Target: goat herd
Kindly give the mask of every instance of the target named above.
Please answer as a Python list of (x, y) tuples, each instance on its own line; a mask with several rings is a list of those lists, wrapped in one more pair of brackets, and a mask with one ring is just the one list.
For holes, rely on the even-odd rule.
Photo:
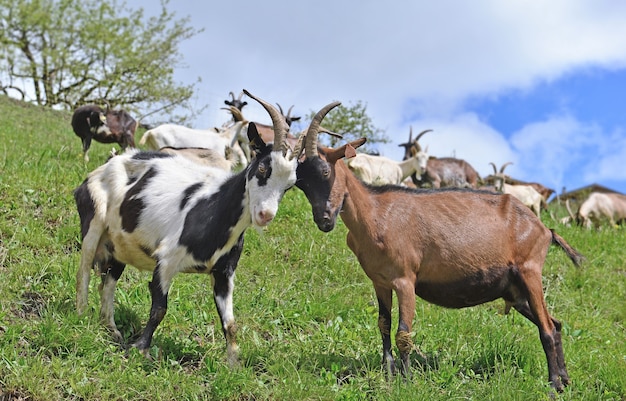
[[(340, 103), (329, 103), (317, 113), (306, 130), (297, 135), (290, 134), (289, 125), (295, 118), (245, 91), (237, 98), (225, 101), (234, 118), (230, 126), (198, 132), (170, 124), (146, 131), (140, 143), (154, 150), (142, 151), (135, 150), (133, 137), (137, 124), (127, 113), (85, 105), (76, 110), (71, 124), (81, 138), (86, 161), (91, 138), (103, 142), (118, 142), (125, 151), (91, 172), (74, 193), (81, 224), (82, 244), (76, 287), (78, 313), (85, 313), (91, 269), (95, 269), (102, 279), (100, 317), (118, 342), (124, 341), (114, 322), (114, 294), (116, 285), (127, 264), (153, 273), (149, 288), (153, 300), (148, 321), (134, 347), (147, 354), (154, 332), (166, 314), (168, 294), (174, 276), (181, 272), (203, 273), (212, 275), (214, 299), (225, 336), (228, 360), (236, 365), (238, 353), (233, 305), (234, 273), (243, 249), (245, 231), (249, 226), (266, 227), (275, 216), (284, 193), (294, 185), (304, 192), (311, 206), (314, 223), (324, 232), (332, 231), (339, 215), (348, 229), (347, 243), (373, 284), (378, 301), (383, 364), (389, 374), (410, 375), (411, 327), (415, 312), (416, 295), (429, 302), (449, 308), (462, 308), (504, 298), (507, 313), (512, 307), (537, 326), (546, 357), (550, 385), (560, 392), (569, 382), (562, 346), (561, 325), (547, 310), (542, 285), (542, 269), (551, 243), (562, 249), (576, 266), (584, 257), (555, 232), (547, 228), (538, 217), (540, 200), (520, 197), (505, 181), (502, 168), (494, 172), (495, 186), (506, 194), (474, 189), (482, 179), (467, 162), (430, 158), (417, 142), (428, 130), (403, 145), (407, 151), (404, 163), (399, 163), (355, 152), (366, 141), (365, 137), (332, 149), (318, 144), (318, 134), (326, 131), (321, 124), (326, 114)], [(241, 113), (243, 93), (261, 104), (271, 117), (272, 127), (246, 121)], [(399, 302), (399, 325), (394, 338), (400, 358), (394, 360), (390, 333), (393, 291)], [(416, 183), (428, 182), (433, 189), (411, 189), (406, 179), (412, 176)], [(232, 172), (234, 165), (240, 165), (239, 172)]]

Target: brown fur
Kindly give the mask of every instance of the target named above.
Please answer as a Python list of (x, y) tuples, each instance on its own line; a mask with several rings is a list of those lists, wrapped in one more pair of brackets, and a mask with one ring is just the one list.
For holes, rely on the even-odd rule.
[[(321, 230), (329, 231), (335, 224), (324, 224), (339, 212), (348, 230), (347, 243), (373, 284), (379, 303), (379, 326), (383, 340), (383, 362), (393, 374), (395, 370), (389, 334), (393, 292), (397, 294), (400, 319), (396, 340), (400, 339), (401, 372), (409, 374), (409, 351), (406, 340), (414, 319), (416, 294), (430, 302), (449, 308), (460, 308), (480, 304), (501, 298), (537, 325), (548, 362), (549, 380), (559, 392), (569, 381), (561, 345), (560, 323), (549, 314), (544, 299), (542, 287), (542, 269), (550, 243), (555, 243), (565, 250), (576, 265), (583, 259), (565, 240), (545, 227), (529, 209), (512, 196), (465, 189), (415, 190), (391, 186), (375, 187), (365, 185), (352, 174), (340, 159), (350, 156), (365, 140), (358, 140), (337, 149), (321, 148), (320, 153), (324, 156), (331, 171), (326, 182), (330, 189), (327, 203), (321, 195), (327, 191), (308, 182), (310, 171), (303, 168), (297, 185), (304, 190), (313, 207), (314, 218)], [(316, 205), (326, 205), (325, 211), (316, 211)]]

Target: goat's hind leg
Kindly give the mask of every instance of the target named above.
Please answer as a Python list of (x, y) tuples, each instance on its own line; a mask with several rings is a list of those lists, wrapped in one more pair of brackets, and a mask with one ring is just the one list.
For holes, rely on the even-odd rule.
[(527, 288), (528, 297), (527, 301), (515, 303), (514, 308), (538, 327), (541, 341), (546, 357), (548, 366), (549, 380), (552, 386), (559, 392), (563, 391), (564, 386), (568, 384), (570, 380), (567, 372), (562, 344), (561, 327), (561, 323), (550, 315), (548, 311), (545, 303), (541, 280), (541, 274), (537, 274), (525, 280)]
[(121, 344), (123, 344), (124, 339), (116, 326), (114, 318), (114, 292), (118, 281), (125, 268), (124, 264), (114, 259), (113, 259), (107, 264), (101, 267), (101, 275), (102, 281), (99, 288), (101, 303), (100, 314), (100, 318), (103, 323), (110, 331), (115, 341)]
[(104, 229), (97, 224), (91, 224), (87, 232), (83, 238), (81, 248), (81, 255), (79, 268), (76, 277), (76, 306), (78, 314), (81, 315), (85, 312), (88, 302), (88, 294), (91, 271), (95, 265), (97, 251), (104, 233)]

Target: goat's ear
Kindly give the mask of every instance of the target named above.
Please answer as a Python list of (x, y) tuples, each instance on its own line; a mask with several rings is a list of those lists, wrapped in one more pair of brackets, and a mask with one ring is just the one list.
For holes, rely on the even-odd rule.
[(361, 138), (351, 142), (339, 148), (330, 150), (327, 154), (327, 162), (333, 163), (342, 158), (351, 158), (356, 156), (356, 149), (362, 145), (366, 142), (366, 138)]
[(247, 134), (249, 141), (251, 150), (256, 153), (260, 153), (264, 152), (267, 148), (267, 146), (260, 136), (257, 129), (255, 123), (250, 122), (248, 126)]
[(356, 156), (356, 149), (352, 146), (349, 144), (347, 144), (345, 149), (344, 156), (346, 158), (351, 158)]

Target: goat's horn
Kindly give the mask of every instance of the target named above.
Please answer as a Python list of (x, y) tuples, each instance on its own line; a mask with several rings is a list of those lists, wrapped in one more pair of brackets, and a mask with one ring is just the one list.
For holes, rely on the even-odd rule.
[(328, 112), (342, 103), (337, 101), (327, 105), (317, 112), (317, 113), (312, 120), (308, 128), (306, 133), (305, 148), (305, 154), (307, 158), (314, 157), (318, 155), (317, 148), (317, 137), (320, 130), (320, 126), (321, 122)]
[(293, 151), (290, 156), (290, 160), (294, 158), (298, 159), (301, 155), (305, 139), (306, 139), (306, 133), (304, 133), (299, 136), (296, 144)]
[(507, 166), (511, 164), (513, 164), (513, 162), (508, 162), (504, 164), (503, 164), (501, 168), (500, 169), (500, 173), (502, 174)]
[(327, 133), (328, 134), (335, 137), (342, 139), (343, 137), (343, 135), (338, 133), (336, 133), (324, 127), (320, 126), (319, 128), (319, 132)]
[(565, 203), (566, 209), (567, 210), (569, 215), (571, 219), (575, 219), (574, 213), (572, 212), (569, 200), (570, 199), (566, 199)]
[(493, 167), (494, 173), (494, 175), (497, 175), (498, 173), (497, 168), (495, 164), (496, 163), (490, 162), (489, 164)]
[(266, 110), (269, 114), (271, 118), (273, 123), (274, 133), (274, 140), (273, 149), (276, 150), (281, 149), (284, 156), (287, 151), (287, 144), (285, 140), (289, 128), (285, 120), (273, 106), (269, 103), (261, 99), (254, 96), (245, 89), (243, 91), (246, 95), (260, 103)]
[(410, 131), (408, 143), (411, 143), (412, 141), (412, 137), (413, 133), (412, 132), (412, 126), (410, 126)]
[(292, 109), (293, 109), (294, 105), (293, 105), (288, 109), (287, 116), (288, 117), (290, 117)]
[(284, 116), (285, 115), (282, 108), (279, 103), (276, 103), (277, 107), (278, 106), (280, 113), (280, 114)]
[[(426, 130), (425, 130), (418, 134), (418, 135), (414, 141), (416, 142), (426, 133), (433, 131), (432, 129), (428, 129)], [(411, 129), (412, 131), (412, 126)]]
[(243, 121), (245, 120), (242, 113), (238, 108), (233, 106), (229, 106), (229, 109), (235, 121)]
[[(237, 100), (241, 101), (242, 98), (244, 94), (243, 90), (239, 95), (237, 99)], [(234, 101), (234, 96), (233, 99)]]
[(235, 99), (234, 93), (231, 91), (230, 90), (229, 94), (231, 97), (232, 101), (236, 100)]

